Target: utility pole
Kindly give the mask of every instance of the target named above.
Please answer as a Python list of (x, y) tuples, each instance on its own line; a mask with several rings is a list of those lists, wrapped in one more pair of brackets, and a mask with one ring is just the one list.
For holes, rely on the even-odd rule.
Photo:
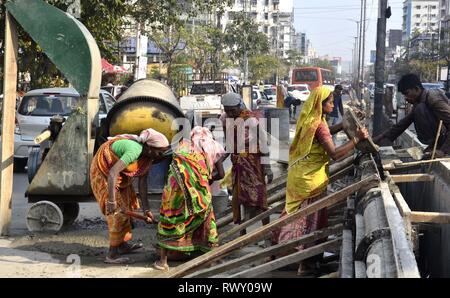
[(384, 90), (385, 60), (386, 37), (387, 7), (387, 0), (379, 0), (379, 8), (377, 26), (377, 40), (376, 45), (377, 51), (376, 55), (375, 72), (375, 89), (374, 108), (373, 131), (373, 136), (377, 136), (382, 132), (383, 114), (383, 105), (382, 105)]
[[(362, 25), (363, 30), (362, 41), (362, 54), (361, 65), (362, 63), (361, 72), (361, 81), (364, 82), (365, 69), (365, 53), (366, 33), (366, 12), (367, 0), (363, 0), (364, 11)], [(363, 92), (361, 92), (361, 98), (363, 98)]]
[[(246, 85), (248, 82), (248, 52), (246, 46), (246, 44), (244, 44), (244, 80), (243, 85)], [(246, 19), (248, 16), (248, 1), (250, 0), (244, 0), (244, 5), (243, 9), (245, 14)]]
[[(353, 62), (353, 81), (356, 83), (355, 88), (356, 88), (355, 91), (357, 90), (358, 80), (358, 64), (357, 60), (358, 50), (358, 36), (355, 37), (354, 45)], [(358, 31), (357, 29), (357, 33), (358, 35)]]
[(361, 0), (361, 11), (359, 25), (359, 37), (358, 56), (358, 65), (357, 84), (356, 88), (357, 93), (357, 97), (360, 99), (359, 97), (361, 93), (361, 90), (359, 82), (360, 82), (361, 78), (361, 62), (362, 42), (362, 36), (363, 16), (363, 4), (364, 0)]

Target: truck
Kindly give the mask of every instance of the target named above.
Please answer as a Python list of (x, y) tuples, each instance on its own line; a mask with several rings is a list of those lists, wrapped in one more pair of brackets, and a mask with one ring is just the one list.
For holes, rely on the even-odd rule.
[(184, 113), (193, 112), (205, 119), (210, 118), (218, 118), (224, 112), (221, 100), (223, 95), (229, 92), (237, 92), (236, 88), (226, 80), (219, 80), (215, 81), (193, 81), (188, 95), (180, 97), (180, 107)]

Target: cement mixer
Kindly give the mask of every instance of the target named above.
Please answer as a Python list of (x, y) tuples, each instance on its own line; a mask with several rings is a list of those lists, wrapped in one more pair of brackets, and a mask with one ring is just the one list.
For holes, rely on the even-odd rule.
[[(41, 0), (9, 0), (5, 5), (8, 12), (15, 20), (33, 39), (43, 50), (49, 58), (64, 75), (80, 95), (79, 106), (64, 122), (57, 118), (52, 119), (45, 141), (39, 150), (32, 170), (29, 174), (31, 181), (25, 195), (33, 205), (27, 210), (26, 225), (31, 232), (57, 232), (65, 225), (70, 225), (77, 218), (79, 211), (78, 203), (95, 200), (90, 185), (90, 165), (96, 146), (102, 143), (107, 137), (123, 133), (138, 133), (145, 128), (153, 128), (163, 133), (170, 141), (178, 131), (172, 129), (172, 120), (183, 116), (174, 96), (169, 87), (159, 82), (145, 80), (136, 82), (123, 96), (124, 100), (111, 110), (102, 126), (98, 126), (98, 99), (101, 77), (101, 56), (96, 42), (84, 25), (71, 16)], [(38, 27), (35, 20), (39, 20)]]
[(97, 136), (95, 151), (108, 137), (126, 133), (129, 134), (139, 134), (143, 129), (152, 128), (164, 134), (170, 140), (172, 141), (179, 129), (172, 129), (172, 125), (176, 119), (184, 118), (184, 115), (175, 96), (169, 87), (160, 81), (143, 79), (137, 81), (121, 96), (121, 100), (114, 105), (102, 123)]
[[(78, 215), (79, 209), (78, 203), (95, 199), (90, 188), (89, 173), (85, 175), (78, 171), (71, 175), (77, 179), (72, 179), (73, 185), (66, 184), (64, 194), (52, 186), (54, 180), (61, 179), (60, 171), (53, 173), (48, 171), (49, 167), (44, 165), (51, 161), (51, 155), (61, 156), (58, 163), (65, 164), (72, 162), (64, 159), (65, 151), (69, 149), (64, 146), (57, 146), (58, 142), (62, 144), (72, 143), (72, 152), (85, 152), (84, 143), (80, 140), (80, 136), (75, 136), (75, 143), (73, 132), (81, 127), (85, 119), (76, 113), (69, 118), (61, 131), (55, 139), (53, 144), (32, 181), (27, 192), (29, 202), (36, 202), (30, 209), (27, 219), (27, 225), (31, 231), (57, 231), (64, 225), (71, 225)], [(89, 161), (98, 148), (108, 137), (126, 133), (133, 134), (139, 134), (143, 129), (152, 128), (164, 134), (169, 140), (173, 140), (179, 130), (172, 130), (172, 123), (176, 120), (184, 117), (182, 112), (173, 93), (167, 85), (155, 80), (140, 80), (131, 86), (123, 96), (121, 101), (115, 104), (97, 130), (94, 151), (88, 153)], [(51, 221), (47, 221), (44, 225), (39, 219), (42, 211), (52, 215)], [(77, 188), (77, 193), (68, 194), (66, 189), (73, 186)], [(53, 177), (46, 180), (41, 177)], [(47, 162), (47, 156), (50, 156), (49, 162)], [(41, 168), (47, 169), (41, 172)], [(41, 201), (45, 196), (45, 202)]]

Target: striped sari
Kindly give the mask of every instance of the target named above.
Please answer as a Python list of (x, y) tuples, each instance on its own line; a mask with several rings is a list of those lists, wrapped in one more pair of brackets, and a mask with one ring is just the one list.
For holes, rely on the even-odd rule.
[[(108, 226), (110, 247), (118, 247), (124, 242), (130, 241), (132, 237), (131, 230), (131, 218), (128, 216), (119, 212), (110, 215), (106, 215), (106, 206), (109, 198), (108, 185), (108, 179), (109, 171), (120, 158), (113, 152), (111, 147), (113, 142), (120, 139), (114, 139), (106, 142), (99, 148), (92, 161), (90, 171), (91, 187), (102, 213), (106, 218)], [(151, 165), (151, 160), (147, 158), (141, 158), (128, 166), (125, 170), (121, 172), (118, 180), (116, 184), (116, 199), (117, 207), (132, 211), (139, 208), (139, 203), (132, 184), (132, 178), (143, 175), (148, 172)]]
[[(232, 162), (232, 181), (233, 185), (232, 198), (233, 220), (238, 225), (241, 221), (241, 211), (240, 206), (251, 207), (264, 211), (268, 208), (265, 176), (261, 160), (260, 145), (257, 141), (257, 153), (250, 153), (250, 142), (255, 136), (249, 131), (250, 127), (245, 127), (246, 131), (244, 137), (245, 152), (238, 152), (237, 146), (238, 142), (238, 134), (236, 126), (234, 129), (235, 147), (230, 158)], [(250, 126), (258, 128), (260, 116), (258, 112), (243, 110), (240, 115), (239, 118), (245, 121), (249, 121)]]
[(211, 174), (211, 169), (207, 159), (206, 154), (197, 152), (192, 150), (188, 142), (182, 141), (175, 152), (169, 169), (167, 182), (163, 192), (161, 208), (160, 209), (160, 221), (158, 225), (158, 245), (163, 248), (173, 251), (181, 252), (188, 255), (195, 251), (206, 252), (218, 244), (218, 234), (212, 204), (212, 197), (209, 182), (209, 178)]

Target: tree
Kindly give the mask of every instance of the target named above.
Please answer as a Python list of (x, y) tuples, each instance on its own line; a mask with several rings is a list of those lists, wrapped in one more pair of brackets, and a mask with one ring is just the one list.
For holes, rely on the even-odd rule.
[(172, 65), (178, 55), (182, 53), (186, 46), (185, 38), (186, 34), (184, 27), (177, 25), (178, 26), (167, 26), (153, 29), (149, 37), (161, 51), (164, 58), (164, 61), (167, 65), (167, 76), (168, 84), (171, 85), (172, 79)]
[(247, 18), (245, 13), (237, 13), (233, 22), (226, 28), (225, 33), (224, 41), (230, 56), (233, 59), (241, 65), (245, 65), (245, 53), (248, 57), (267, 54), (269, 50), (269, 45), (267, 37), (264, 33), (258, 31), (258, 26), (251, 18)]
[[(119, 40), (121, 39), (122, 28), (125, 23), (125, 17), (129, 11), (129, 5), (126, 0), (81, 0), (81, 15), (79, 21), (84, 24), (93, 36), (97, 43), (100, 50), (101, 56), (113, 61), (117, 61), (117, 57), (114, 53)], [(19, 52), (18, 63), (20, 72), (29, 72), (31, 79), (31, 89), (55, 85), (59, 85), (63, 76), (48, 58), (42, 50), (19, 25)], [(64, 11), (66, 11), (72, 1), (62, 0), (47, 0), (48, 3)], [(4, 5), (2, 5), (2, 9), (0, 17), (0, 23), (4, 24)], [(4, 35), (4, 30), (0, 30), (0, 45), (3, 45)], [(0, 58), (3, 62), (3, 53), (0, 53)]]
[(234, 0), (210, 0), (206, 1), (202, 0), (186, 0), (182, 1), (176, 0), (167, 0), (163, 1), (159, 0), (136, 0), (131, 6), (131, 15), (137, 22), (154, 28), (174, 25), (177, 26), (184, 26), (187, 20), (198, 15), (208, 13), (218, 13), (223, 12), (225, 7), (233, 4)]
[(313, 66), (322, 68), (332, 70), (334, 69), (330, 61), (325, 59), (317, 59), (313, 64)]
[(436, 81), (436, 73), (439, 66), (444, 66), (447, 64), (445, 58), (449, 56), (448, 49), (448, 39), (442, 38), (447, 34), (445, 28), (442, 31), (441, 41), (437, 42), (439, 37), (437, 32), (431, 32), (427, 34), (424, 34), (417, 30), (413, 32), (412, 36), (405, 44), (405, 51), (403, 56), (395, 61), (393, 68), (390, 72), (398, 77), (402, 76), (409, 73), (415, 73), (420, 77), (422, 81), (426, 81), (431, 82)]
[(302, 65), (303, 63), (303, 55), (297, 50), (295, 49), (291, 49), (286, 52), (287, 56), (286, 63), (293, 67), (298, 67)]
[(254, 55), (249, 60), (249, 70), (251, 74), (251, 79), (257, 82), (267, 79), (274, 73), (281, 63), (278, 58), (270, 55)]
[[(232, 4), (232, 0), (211, 0), (207, 1), (199, 0), (184, 0), (186, 1), (170, 0), (163, 1), (155, 0), (137, 0), (132, 4), (131, 15), (139, 25), (144, 33), (148, 35), (149, 37), (161, 51), (168, 68), (168, 83), (171, 84), (172, 79), (172, 64), (177, 57), (183, 52), (187, 44), (187, 25), (193, 17), (202, 14), (210, 14), (222, 12), (225, 6)], [(197, 62), (201, 62), (196, 54)]]

